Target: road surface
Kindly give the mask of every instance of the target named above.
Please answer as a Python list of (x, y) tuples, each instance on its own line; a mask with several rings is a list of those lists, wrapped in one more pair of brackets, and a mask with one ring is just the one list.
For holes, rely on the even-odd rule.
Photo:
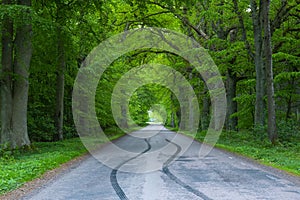
[[(181, 140), (186, 141), (190, 140), (191, 144), (185, 153), (181, 154), (184, 148), (174, 140), (175, 133), (168, 130), (158, 125), (152, 125), (137, 133), (148, 135), (150, 130), (159, 129), (158, 134), (143, 138), (139, 138), (128, 135), (114, 142), (118, 146), (127, 150), (138, 153), (136, 156), (116, 160), (116, 167), (112, 169), (102, 164), (92, 156), (82, 162), (57, 178), (23, 198), (25, 200), (120, 200), (191, 200), (195, 199), (210, 200), (258, 200), (256, 199), (267, 200), (275, 199), (282, 200), (300, 200), (300, 189), (299, 180), (286, 177), (282, 174), (268, 168), (260, 166), (254, 162), (230, 154), (214, 148), (206, 158), (199, 158), (198, 155), (201, 144), (181, 135), (177, 135), (177, 141)], [(144, 167), (139, 158), (145, 154), (156, 151), (167, 145), (168, 145), (174, 150), (166, 152), (165, 159), (162, 159), (162, 166), (158, 170), (146, 173), (134, 173)], [(148, 159), (142, 163), (149, 163)]]

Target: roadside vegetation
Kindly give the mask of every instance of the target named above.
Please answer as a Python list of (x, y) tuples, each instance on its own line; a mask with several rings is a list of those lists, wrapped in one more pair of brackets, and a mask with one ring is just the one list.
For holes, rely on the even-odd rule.
[[(285, 171), (293, 175), (300, 176), (300, 131), (299, 126), (290, 123), (281, 126), (278, 132), (280, 137), (277, 144), (274, 145), (264, 137), (260, 136), (266, 134), (265, 130), (263, 129), (249, 131), (249, 130), (237, 132), (235, 131), (227, 132), (223, 132), (220, 137), (216, 145), (216, 147), (253, 159), (264, 165), (271, 166)], [(203, 130), (196, 135), (195, 139), (199, 141), (203, 141), (206, 134)], [(289, 140), (283, 139), (289, 137)]]
[[(46, 172), (50, 170), (54, 169), (67, 162), (75, 158), (83, 155), (87, 153), (87, 150), (84, 146), (79, 138), (74, 138), (61, 141), (53, 142), (36, 142), (32, 144), (30, 148), (25, 148), (17, 150), (0, 150), (0, 195), (15, 189), (23, 185), (24, 183), (40, 177)], [(125, 135), (118, 129), (111, 129), (106, 132), (111, 140), (119, 138), (120, 136)]]

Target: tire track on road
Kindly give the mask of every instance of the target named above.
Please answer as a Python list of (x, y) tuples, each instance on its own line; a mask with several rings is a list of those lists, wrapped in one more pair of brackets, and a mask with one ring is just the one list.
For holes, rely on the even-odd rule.
[(168, 167), (168, 166), (176, 157), (181, 151), (182, 149), (179, 145), (167, 139), (164, 139), (168, 142), (174, 145), (177, 149), (175, 153), (163, 164), (163, 172), (172, 180), (176, 183), (183, 187), (184, 188), (188, 191), (199, 197), (204, 200), (214, 200), (210, 198), (203, 193), (193, 188), (182, 181), (172, 173), (170, 171)]
[(125, 193), (122, 189), (118, 182), (117, 177), (117, 173), (121, 167), (130, 161), (133, 160), (147, 152), (151, 149), (151, 146), (148, 140), (149, 139), (144, 139), (147, 144), (147, 148), (144, 151), (137, 155), (125, 161), (120, 164), (114, 169), (112, 171), (110, 175), (110, 180), (111, 184), (119, 198), (122, 200), (129, 200)]

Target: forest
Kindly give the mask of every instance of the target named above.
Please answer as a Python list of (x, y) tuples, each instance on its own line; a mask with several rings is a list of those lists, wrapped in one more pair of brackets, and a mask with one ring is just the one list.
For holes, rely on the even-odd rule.
[[(107, 138), (103, 143), (120, 137), (130, 130), (136, 130), (133, 125), (144, 127), (149, 123), (162, 122), (166, 128), (186, 134), (196, 140), (209, 143), (208, 136), (213, 124), (219, 133), (218, 137), (212, 137), (216, 147), (245, 156), (265, 165), (274, 167), (299, 176), (300, 170), (300, 10), (300, 0), (119, 0), (0, 0), (1, 5), (0, 10), (0, 116), (0, 195), (4, 195), (29, 181), (40, 177), (46, 172), (87, 153), (87, 147), (81, 137), (99, 131), (96, 126), (100, 125)], [(199, 60), (210, 67), (214, 67), (215, 71), (200, 71), (193, 61), (194, 58), (200, 58), (202, 54), (208, 55), (209, 59)], [(84, 69), (90, 64), (97, 64), (97, 59), (104, 62), (111, 61), (105, 70), (90, 71)], [(144, 39), (132, 38), (132, 33), (142, 33), (151, 31), (148, 42), (156, 42), (153, 49)], [(224, 95), (223, 101), (216, 103), (213, 90), (215, 84), (222, 87), (220, 95)], [(79, 88), (90, 81), (95, 84), (94, 93)], [(97, 118), (90, 125), (89, 116), (85, 112), (89, 105)], [(78, 79), (84, 70), (93, 79), (88, 78), (78, 84)], [(183, 45), (185, 36), (193, 46), (189, 49)], [(104, 45), (116, 39), (120, 40), (109, 48)], [(82, 113), (73, 111), (79, 105), (88, 105), (82, 107)], [(210, 81), (206, 79), (207, 73), (216, 77)], [(217, 123), (214, 116), (219, 112), (221, 120)], [(176, 91), (171, 88), (181, 83)], [(26, 187), (20, 189), (22, 194), (26, 192)], [(119, 52), (111, 52), (115, 48)], [(76, 101), (77, 94), (80, 101)]]
[[(174, 0), (113, 0), (109, 1), (99, 0), (86, 1), (82, 0), (2, 0), (0, 9), (1, 45), (1, 104), (1, 148), (19, 148), (35, 142), (52, 142), (69, 138), (78, 137), (74, 123), (72, 112), (72, 95), (74, 82), (81, 65), (92, 50), (103, 41), (117, 34), (133, 29), (154, 27), (167, 29), (184, 34), (196, 41), (205, 48), (216, 64), (226, 88), (227, 110), (224, 131), (233, 134), (242, 134), (247, 131), (260, 140), (275, 145), (298, 145), (300, 136), (300, 12), (300, 2), (296, 0)], [(121, 56), (108, 67), (99, 81), (95, 99), (95, 108), (99, 122), (104, 130), (117, 126), (112, 114), (111, 105), (112, 93), (116, 84), (121, 77), (135, 67), (151, 63), (158, 63), (169, 66), (184, 76), (192, 87), (198, 99), (200, 120), (198, 128), (199, 132), (207, 130), (211, 115), (211, 101), (208, 89), (200, 74), (193, 68), (192, 64), (174, 53), (155, 49), (139, 49)], [(156, 111), (156, 118), (165, 118), (165, 126), (177, 129), (180, 125), (181, 110), (178, 101), (170, 89), (158, 84), (147, 84), (137, 89), (130, 98), (129, 109), (121, 111), (130, 114), (137, 125), (145, 125), (149, 119), (149, 111)]]

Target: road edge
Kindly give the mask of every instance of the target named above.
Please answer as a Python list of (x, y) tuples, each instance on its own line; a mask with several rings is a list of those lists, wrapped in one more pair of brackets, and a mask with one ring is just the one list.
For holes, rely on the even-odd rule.
[[(1, 195), (0, 196), (0, 200), (21, 200), (24, 196), (29, 195), (35, 191), (39, 191), (41, 189), (46, 185), (50, 183), (60, 176), (79, 166), (82, 162), (93, 156), (88, 152), (83, 153), (83, 154), (78, 156), (73, 159), (68, 161), (51, 170), (49, 170), (44, 173), (39, 177), (25, 183), (20, 187), (16, 189)], [(101, 146), (97, 149), (100, 149), (104, 147), (110, 143), (111, 142), (116, 141), (125, 136), (127, 134), (122, 134), (124, 135), (120, 135), (120, 137), (114, 138), (111, 140), (105, 143), (101, 144)]]
[(196, 139), (191, 136), (184, 134), (185, 133), (175, 132), (181, 135), (191, 139), (196, 142), (200, 143), (202, 145), (206, 145), (212, 147), (217, 150), (221, 151), (221, 152), (226, 154), (229, 156), (234, 156), (240, 159), (251, 163), (259, 167), (266, 172), (271, 173), (276, 176), (281, 177), (279, 178), (284, 178), (297, 185), (300, 186), (300, 176), (296, 175), (284, 170), (271, 166), (269, 166), (258, 160), (256, 160), (252, 158), (242, 154), (240, 154), (236, 152), (230, 151), (224, 148), (216, 146), (213, 146), (209, 144), (202, 142), (204, 141), (198, 140)]

